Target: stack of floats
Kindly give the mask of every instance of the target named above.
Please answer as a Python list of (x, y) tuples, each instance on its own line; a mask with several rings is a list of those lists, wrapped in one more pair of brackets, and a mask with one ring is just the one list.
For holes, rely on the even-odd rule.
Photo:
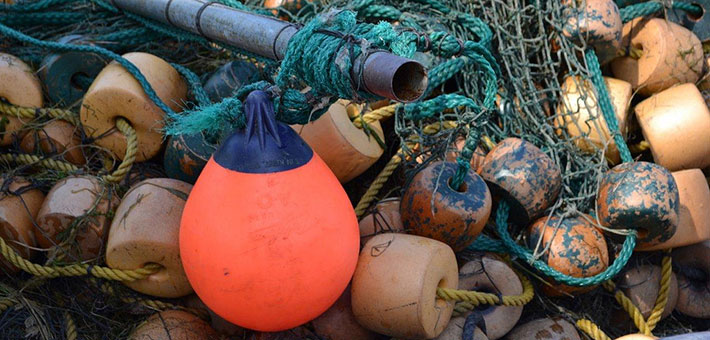
[[(547, 216), (546, 211), (556, 204), (564, 171), (541, 149), (527, 141), (512, 137), (477, 149), (463, 185), (453, 189), (448, 182), (457, 169), (452, 156), (442, 160), (417, 159), (424, 165), (397, 197), (380, 200), (359, 222), (361, 252), (349, 287), (311, 322), (308, 330), (301, 326), (283, 333), (252, 333), (252, 339), (308, 338), (312, 332), (329, 339), (378, 339), (384, 336), (405, 339), (463, 339), (464, 332), (476, 339), (526, 339), (543, 333), (543, 339), (582, 339), (573, 325), (564, 319), (541, 319), (518, 324), (524, 307), (495, 305), (478, 310), (455, 313), (456, 302), (439, 298), (438, 288), (488, 292), (501, 296), (516, 296), (524, 293), (524, 281), (507, 259), (492, 253), (478, 253), (459, 264), (456, 254), (470, 248), (491, 221), (496, 208), (503, 200), (511, 205), (510, 222), (521, 228), (529, 249), (541, 249), (541, 259), (561, 273), (582, 279), (602, 273), (613, 259), (607, 239), (615, 240), (614, 230), (635, 229), (639, 236), (635, 252), (672, 250), (674, 272), (663, 318), (675, 311), (696, 318), (710, 319), (710, 189), (705, 175), (710, 171), (710, 112), (701, 92), (710, 89), (708, 70), (710, 59), (703, 56), (701, 40), (687, 28), (659, 18), (637, 18), (622, 25), (616, 5), (609, 0), (586, 0), (582, 13), (604, 13), (566, 27), (569, 37), (586, 36), (611, 77), (604, 78), (622, 136), (640, 130), (654, 162), (636, 161), (621, 163), (621, 154), (603, 117), (592, 82), (576, 76), (566, 77), (553, 124), (561, 134), (573, 139), (582, 153), (603, 148), (611, 169), (600, 178), (594, 214), (569, 217)], [(8, 245), (25, 259), (38, 259), (38, 252), (52, 250), (73, 261), (95, 261), (102, 258), (110, 268), (131, 270), (157, 263), (159, 270), (143, 279), (123, 283), (137, 292), (160, 298), (180, 299), (184, 306), (208, 309), (194, 293), (180, 257), (179, 235), (182, 212), (193, 185), (217, 147), (211, 135), (183, 135), (166, 138), (161, 134), (165, 114), (145, 94), (142, 87), (123, 67), (87, 53), (49, 56), (38, 73), (13, 55), (0, 54), (0, 97), (14, 106), (43, 108), (45, 95), (54, 103), (81, 103), (79, 124), (57, 119), (37, 126), (18, 117), (3, 116), (1, 146), (82, 166), (87, 163), (87, 149), (97, 148), (121, 160), (128, 148), (127, 137), (115, 128), (117, 118), (127, 119), (138, 135), (136, 162), (162, 161), (166, 175), (142, 180), (130, 173), (125, 182), (131, 188), (119, 198), (117, 189), (90, 175), (68, 176), (59, 181), (46, 193), (35, 188), (25, 177), (3, 176), (0, 197), (0, 234)], [(314, 123), (292, 127), (323, 160), (342, 184), (353, 180), (375, 164), (385, 151), (385, 132), (379, 122), (369, 123), (367, 129), (357, 128), (352, 118), (380, 107), (381, 103), (356, 104), (341, 99)], [(168, 310), (151, 316), (131, 333), (130, 339), (215, 339), (221, 336), (244, 337), (247, 332), (210, 311), (209, 323), (186, 311)], [(161, 100), (177, 113), (188, 99), (188, 85), (177, 70), (159, 56), (139, 52), (123, 55), (141, 71)], [(651, 314), (662, 277), (660, 266), (629, 266), (616, 280), (646, 319)], [(227, 97), (259, 78), (258, 66), (237, 60), (224, 65), (207, 78), (204, 87), (213, 102)], [(535, 290), (550, 296), (567, 296), (588, 293), (596, 287), (568, 287), (549, 278)], [(82, 71), (94, 79), (85, 94), (72, 86), (74, 72), (65, 60), (86, 65)], [(622, 46), (633, 47), (636, 55), (616, 56)], [(3, 271), (10, 275), (19, 269), (3, 260)], [(644, 335), (630, 335), (618, 339), (654, 339)], [(676, 339), (701, 339), (703, 335), (687, 334)], [(460, 141), (449, 148), (454, 156), (462, 146)], [(483, 321), (467, 326), (472, 314)], [(71, 232), (74, 242), (63, 242)]]

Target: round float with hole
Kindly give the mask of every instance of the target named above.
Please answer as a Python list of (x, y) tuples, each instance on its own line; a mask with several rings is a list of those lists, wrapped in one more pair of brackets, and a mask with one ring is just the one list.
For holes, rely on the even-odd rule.
[(385, 233), (392, 233), (403, 232), (404, 228), (400, 213), (400, 209), (401, 199), (398, 197), (381, 200), (375, 205), (374, 210), (359, 221), (359, 227), (361, 240), (361, 244), (365, 244), (370, 238), (378, 234)]
[(603, 64), (617, 57), (617, 52), (621, 45), (622, 31), (622, 21), (619, 10), (616, 4), (613, 0), (590, 0), (580, 1), (564, 0), (563, 18), (566, 19), (562, 28), (562, 34), (567, 38), (578, 43), (582, 43), (594, 49), (601, 64)]
[(365, 328), (358, 323), (352, 311), (351, 294), (351, 288), (349, 285), (338, 300), (324, 313), (312, 321), (313, 328), (318, 335), (329, 340), (375, 340), (382, 339), (383, 337)]
[[(644, 319), (648, 319), (652, 312), (661, 287), (661, 281), (662, 271), (661, 267), (654, 265), (640, 265), (628, 269), (621, 274), (616, 286), (621, 289), (639, 310), (642, 314)], [(676, 305), (678, 297), (678, 283), (675, 274), (671, 274), (670, 286), (666, 305), (661, 315), (661, 319), (665, 318), (671, 314)], [(629, 319), (627, 312), (623, 312), (627, 320)]]
[[(96, 139), (95, 143), (113, 152), (118, 158), (123, 159), (126, 152), (126, 137), (116, 129), (115, 123), (118, 118), (125, 118), (136, 131), (138, 143), (136, 161), (140, 162), (154, 157), (161, 149), (163, 140), (164, 112), (149, 98), (137, 80), (115, 60), (105, 67), (96, 78), (84, 97), (80, 113), (81, 121), (87, 136)], [(180, 111), (180, 106), (186, 101), (187, 85), (178, 72), (167, 62), (151, 54), (139, 52), (124, 54), (123, 57), (136, 66), (147, 80), (160, 99), (173, 111)]]
[(152, 315), (135, 329), (127, 339), (132, 340), (215, 340), (220, 338), (216, 332), (204, 321), (193, 314), (179, 310), (167, 310)]
[(81, 147), (81, 134), (77, 127), (63, 120), (55, 120), (47, 123), (41, 129), (28, 132), (21, 141), (20, 145), (20, 149), (27, 153), (33, 154), (40, 151), (45, 156), (61, 155), (64, 160), (76, 165), (82, 165), (86, 163), (86, 159), (84, 155), (84, 148)]
[(674, 249), (672, 253), (674, 268), (676, 272), (678, 283), (678, 301), (676, 305), (676, 311), (695, 318), (710, 319), (710, 289), (710, 240), (693, 245)]
[(178, 238), (183, 208), (191, 190), (192, 186), (184, 182), (173, 179), (159, 178), (142, 181), (134, 186), (126, 193), (117, 209), (109, 232), (106, 255), (106, 262), (109, 267), (119, 269), (137, 269), (149, 264), (158, 264), (162, 266), (161, 270), (144, 279), (123, 283), (132, 289), (142, 293), (159, 297), (174, 298), (188, 295), (193, 291), (184, 271), (181, 261)]
[(439, 335), (447, 325), (453, 311), (454, 301), (446, 301), (437, 297), (437, 287), (456, 289), (458, 282), (458, 270), (454, 253), (445, 243), (414, 235), (388, 233), (377, 235), (370, 239), (362, 250), (352, 282), (352, 309), (356, 319), (362, 326), (375, 332), (395, 337), (431, 339)]
[(445, 162), (435, 162), (430, 164), (416, 174), (403, 194), (401, 203), (400, 212), (404, 228), (414, 234), (439, 240), (451, 246), (454, 251), (461, 251), (471, 244), (479, 235), (489, 218), (492, 204), (491, 195), (485, 183), (478, 174), (469, 169), (460, 188), (451, 188), (451, 182), (458, 168), (457, 163)]

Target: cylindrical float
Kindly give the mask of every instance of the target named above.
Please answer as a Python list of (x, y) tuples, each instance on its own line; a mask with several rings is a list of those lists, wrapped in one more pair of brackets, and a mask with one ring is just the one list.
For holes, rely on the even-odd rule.
[(167, 310), (152, 315), (145, 321), (141, 324), (129, 335), (128, 340), (217, 340), (221, 338), (207, 323), (196, 316), (188, 312), (177, 310)]
[(405, 232), (400, 213), (401, 199), (398, 197), (385, 199), (377, 203), (371, 213), (362, 218), (359, 222), (360, 240), (363, 245), (372, 237), (378, 234), (385, 233)]
[(678, 280), (678, 301), (676, 305), (676, 310), (681, 313), (695, 318), (710, 319), (710, 289), (710, 240), (693, 245), (674, 249), (672, 253), (674, 269)]
[(352, 311), (351, 296), (351, 290), (349, 285), (339, 299), (324, 313), (311, 322), (316, 333), (320, 336), (328, 340), (374, 340), (383, 339), (384, 337), (365, 328), (358, 323)]
[(142, 293), (159, 297), (173, 298), (188, 295), (193, 291), (183, 269), (178, 241), (181, 215), (192, 186), (186, 183), (172, 179), (162, 178), (158, 179), (149, 179), (139, 183), (130, 189), (124, 196), (121, 203), (116, 210), (107, 241), (106, 263), (109, 267), (120, 269), (137, 269), (149, 264), (158, 264), (163, 267), (157, 272), (143, 279), (124, 283), (128, 287)]
[(377, 141), (385, 142), (384, 135), (379, 122), (369, 123), (369, 134), (363, 129), (356, 127), (349, 118), (348, 110), (360, 110), (361, 106), (344, 100), (340, 100), (335, 103), (318, 119), (306, 125), (292, 125), (293, 128), (324, 161), (342, 183), (348, 182), (361, 174), (376, 162), (384, 152), (383, 148)]
[(76, 228), (75, 243), (69, 244), (70, 254), (81, 260), (89, 260), (94, 259), (105, 251), (105, 243), (111, 221), (109, 217), (114, 211), (118, 205), (119, 199), (109, 186), (102, 184), (96, 177), (83, 176), (81, 177), (68, 177), (56, 183), (49, 192), (37, 215), (37, 227), (34, 232), (38, 245), (43, 248), (49, 248), (61, 243), (68, 234), (73, 233), (70, 228)]
[(504, 339), (509, 340), (536, 339), (534, 340), (581, 340), (581, 339), (574, 325), (563, 319), (555, 317), (557, 318), (550, 318), (538, 319), (519, 325), (508, 334)]
[(703, 54), (701, 42), (692, 32), (681, 26), (661, 18), (639, 17), (625, 24), (623, 28), (622, 48), (629, 49), (633, 47), (642, 51), (641, 57), (637, 59), (631, 56), (620, 57), (611, 62), (611, 66), (614, 77), (631, 83), (634, 90), (643, 95), (650, 95), (665, 90), (676, 84), (693, 83), (699, 79), (703, 68)]
[(439, 335), (447, 325), (453, 311), (454, 302), (437, 298), (437, 287), (456, 289), (458, 282), (456, 258), (451, 248), (442, 242), (418, 236), (402, 234), (380, 234), (370, 239), (362, 249), (352, 283), (352, 306), (354, 315), (359, 323), (370, 330), (386, 335), (411, 339), (432, 339)]
[[(0, 90), (0, 97), (11, 104), (23, 107), (41, 108), (43, 105), (43, 99), (42, 88), (39, 80), (32, 69), (20, 59), (12, 55), (4, 53), (0, 53)], [(0, 119), (8, 120), (3, 124), (4, 128), (0, 134), (0, 146), (6, 146), (12, 143), (13, 139), (20, 137), (16, 135), (29, 120), (20, 118), (2, 115)]]
[[(136, 161), (144, 161), (153, 157), (161, 150), (163, 139), (164, 113), (152, 102), (136, 79), (118, 63), (114, 61), (104, 68), (96, 78), (84, 97), (80, 112), (81, 121), (87, 135), (96, 139), (96, 144), (112, 151), (118, 158), (123, 159), (126, 152), (126, 137), (115, 129), (115, 121), (119, 118), (125, 118), (136, 131), (138, 142)], [(133, 52), (122, 56), (138, 68), (161, 100), (174, 111), (180, 111), (180, 107), (187, 99), (187, 85), (178, 72), (167, 62), (151, 54), (139, 52)]]
[(595, 0), (575, 1), (567, 0), (562, 2), (565, 6), (562, 14), (565, 21), (562, 30), (562, 35), (578, 43), (584, 43), (585, 45), (594, 49), (601, 63), (603, 64), (617, 57), (617, 52), (621, 45), (622, 29), (622, 21), (619, 10), (616, 4), (613, 0)]
[[(644, 319), (648, 319), (654, 309), (656, 300), (660, 291), (662, 271), (661, 267), (653, 265), (640, 265), (629, 269), (620, 275), (617, 285), (633, 303), (643, 315)], [(671, 274), (670, 285), (666, 305), (661, 315), (661, 319), (665, 318), (670, 315), (676, 305), (678, 297), (678, 283), (675, 275)], [(624, 311), (623, 313), (628, 320), (628, 313)]]
[(54, 120), (44, 125), (41, 129), (28, 132), (21, 141), (20, 147), (24, 152), (32, 154), (41, 150), (42, 154), (46, 156), (61, 155), (66, 161), (76, 165), (82, 165), (86, 163), (86, 159), (84, 155), (84, 150), (81, 146), (81, 134), (77, 127), (63, 120)]
[[(20, 254), (24, 259), (30, 259), (34, 252), (32, 249), (36, 246), (36, 242), (33, 231), (35, 222), (35, 218), (41, 206), (44, 199), (44, 195), (40, 190), (32, 188), (32, 184), (24, 179), (19, 177), (13, 177), (9, 178), (0, 178), (0, 235), (10, 247)], [(0, 261), (0, 269), (4, 270), (9, 273), (17, 272), (19, 269), (2, 258)]]

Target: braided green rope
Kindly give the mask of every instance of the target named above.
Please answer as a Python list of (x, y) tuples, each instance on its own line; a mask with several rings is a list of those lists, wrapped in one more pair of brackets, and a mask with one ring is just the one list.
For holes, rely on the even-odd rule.
[(13, 4), (0, 4), (0, 11), (7, 12), (32, 12), (45, 9), (53, 6), (80, 1), (78, 0), (42, 0), (31, 3)]
[[(664, 7), (661, 2), (653, 1), (650, 1), (627, 6), (619, 10), (623, 22), (626, 23), (636, 18), (651, 15), (661, 11)], [(702, 8), (690, 3), (682, 2), (674, 2), (672, 2), (672, 8), (680, 9), (694, 15), (701, 15), (703, 12)]]

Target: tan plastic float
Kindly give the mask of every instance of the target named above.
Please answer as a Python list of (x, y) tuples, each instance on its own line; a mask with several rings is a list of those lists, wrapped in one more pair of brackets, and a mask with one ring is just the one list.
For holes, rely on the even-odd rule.
[(383, 337), (366, 329), (359, 324), (353, 314), (351, 300), (351, 288), (349, 285), (339, 299), (324, 313), (312, 321), (312, 326), (317, 334), (327, 340), (375, 340), (382, 339)]
[(66, 161), (76, 165), (82, 165), (86, 163), (81, 144), (80, 134), (76, 127), (70, 123), (60, 120), (56, 120), (48, 123), (39, 130), (29, 132), (25, 135), (20, 144), (20, 147), (24, 152), (33, 154), (39, 149), (45, 155), (54, 155), (61, 154)]
[[(557, 108), (557, 116), (554, 123), (561, 133), (563, 128), (571, 138), (573, 138), (577, 147), (586, 152), (595, 153), (599, 150), (606, 150), (605, 157), (612, 163), (616, 164), (620, 162), (620, 155), (613, 137), (608, 128), (597, 99), (595, 88), (589, 80), (585, 80), (578, 76), (568, 76), (561, 87), (562, 93), (561, 102)], [(615, 114), (621, 134), (625, 140), (627, 124), (627, 115), (632, 94), (631, 84), (625, 81), (612, 78), (604, 77), (605, 83), (613, 105)]]
[(184, 311), (176, 310), (170, 310), (157, 313), (152, 315), (143, 323), (136, 328), (128, 338), (130, 340), (218, 340), (222, 338), (204, 321), (192, 314)]
[(400, 207), (401, 199), (397, 197), (385, 199), (376, 204), (373, 211), (360, 220), (359, 225), (361, 244), (364, 245), (372, 236), (383, 233), (392, 233), (403, 232), (404, 229), (400, 213)]
[(702, 95), (694, 84), (689, 83), (676, 86), (656, 94), (640, 103), (635, 108), (636, 116), (642, 129), (644, 137), (649, 143), (653, 157), (656, 163), (672, 171), (697, 168), (701, 169), (710, 166), (710, 113)]
[[(27, 190), (32, 183), (18, 177), (14, 177), (10, 179), (0, 179), (0, 212), (0, 236), (4, 239), (7, 244), (25, 259), (30, 259), (34, 252), (28, 247), (36, 247), (36, 242), (33, 232), (34, 226), (34, 220), (41, 206), (44, 199), (44, 194), (40, 191), (36, 189)], [(15, 267), (2, 258), (0, 261), (0, 271), (5, 271), (9, 273), (17, 272), (19, 269)], [(14, 191), (19, 194), (13, 194)]]
[(575, 41), (583, 41), (595, 50), (601, 64), (603, 64), (611, 60), (617, 56), (617, 52), (621, 44), (622, 22), (618, 7), (613, 0), (586, 0), (582, 1), (568, 0), (562, 1), (566, 6), (562, 14), (567, 16), (562, 32), (564, 36)]
[(641, 334), (629, 334), (631, 335), (626, 335), (619, 338), (614, 339), (616, 340), (654, 340), (658, 339), (658, 338)]
[(642, 56), (638, 59), (628, 56), (617, 58), (611, 62), (611, 68), (615, 77), (631, 83), (632, 87), (643, 95), (650, 95), (665, 90), (676, 84), (689, 83), (695, 83), (700, 78), (703, 67), (703, 54), (701, 42), (691, 31), (679, 25), (660, 18), (651, 18), (645, 17), (635, 19), (625, 24), (623, 28), (622, 49), (636, 48), (642, 50)]
[(447, 325), (453, 311), (454, 302), (439, 299), (436, 292), (438, 287), (455, 289), (458, 284), (458, 270), (454, 253), (446, 244), (430, 239), (412, 235), (390, 233), (377, 235), (369, 240), (361, 252), (352, 283), (352, 309), (356, 319), (362, 326), (375, 332), (395, 337), (411, 339), (431, 339), (437, 337)]
[(188, 281), (180, 259), (178, 238), (181, 218), (184, 205), (192, 186), (179, 180), (160, 178), (158, 179), (149, 179), (139, 183), (128, 191), (116, 211), (109, 234), (107, 245), (106, 261), (109, 267), (120, 269), (136, 269), (155, 262), (163, 267), (160, 271), (144, 279), (123, 283), (138, 292), (159, 297), (174, 298), (188, 295), (193, 291)]
[(34, 232), (38, 245), (43, 248), (50, 248), (60, 243), (59, 235), (65, 233), (70, 227), (77, 228), (75, 243), (70, 244), (70, 254), (82, 260), (89, 260), (94, 259), (104, 252), (106, 239), (111, 220), (108, 216), (118, 207), (119, 199), (109, 186), (102, 185), (97, 178), (86, 176), (80, 177), (68, 177), (56, 183), (48, 193), (37, 216), (37, 227)]
[(679, 194), (679, 221), (675, 232), (670, 239), (657, 245), (646, 247), (638, 247), (634, 250), (644, 251), (648, 251), (681, 247), (701, 242), (705, 240), (710, 240), (710, 189), (702, 171), (699, 169), (693, 169), (674, 172), (672, 174), (678, 188)]
[[(0, 90), (0, 99), (7, 101), (11, 104), (23, 107), (41, 108), (43, 104), (42, 86), (38, 78), (31, 68), (20, 59), (9, 54), (0, 53)], [(0, 130), (5, 132), (0, 135), (0, 146), (6, 146), (12, 143), (14, 135), (29, 121), (4, 115), (0, 115), (0, 119), (4, 121), (4, 128)]]
[(676, 310), (681, 313), (695, 318), (710, 319), (710, 283), (710, 240), (693, 245), (674, 249), (672, 253), (674, 269), (676, 272), (678, 283), (678, 301), (676, 305)]
[[(348, 115), (348, 110), (359, 110), (360, 106), (344, 100), (340, 100), (330, 106), (327, 112), (317, 120), (305, 125), (293, 125), (292, 127), (324, 161), (334, 173), (341, 183), (345, 183), (360, 175), (376, 162), (384, 152), (374, 136), (368, 136), (363, 129), (358, 128), (353, 124)], [(371, 131), (383, 142), (385, 141), (381, 126), (379, 122), (369, 124)]]
[[(137, 132), (138, 150), (136, 161), (144, 161), (153, 157), (161, 150), (163, 138), (161, 130), (164, 126), (164, 113), (150, 100), (136, 79), (118, 63), (114, 61), (105, 67), (98, 75), (85, 95), (80, 112), (81, 121), (87, 136), (97, 138), (95, 143), (110, 150), (121, 159), (125, 156), (126, 146), (126, 137), (115, 129), (115, 120), (120, 117), (125, 118)], [(161, 100), (174, 111), (180, 111), (180, 106), (187, 98), (187, 85), (177, 71), (165, 61), (151, 54), (136, 52), (123, 55), (123, 57), (134, 64), (146, 78)]]
[[(455, 317), (450, 320), (448, 325), (446, 328), (435, 340), (463, 340), (463, 331), (465, 324), (466, 318), (462, 317)], [(490, 340), (486, 335), (480, 328), (476, 327), (474, 330), (473, 339), (478, 340)]]
[[(475, 255), (470, 261), (463, 265), (459, 271), (459, 281), (458, 288), (462, 290), (468, 290), (484, 292), (505, 296), (519, 295), (523, 293), (523, 287), (521, 281), (512, 269), (497, 255), (490, 253), (484, 254), (480, 253)], [(482, 306), (476, 310), (483, 315), (486, 327), (486, 335), (491, 340), (499, 339), (509, 332), (518, 323), (524, 307), (508, 306)]]
[[(660, 284), (662, 271), (661, 267), (654, 265), (641, 265), (625, 271), (620, 277), (617, 283), (617, 287), (619, 287), (640, 311), (645, 319), (648, 319), (654, 308), (656, 299), (660, 290)], [(662, 314), (661, 319), (665, 318), (671, 314), (675, 307), (678, 299), (678, 283), (675, 274), (671, 274), (671, 279), (667, 302)], [(628, 320), (628, 313), (623, 312), (626, 316)]]
[(525, 339), (544, 340), (581, 340), (581, 339), (574, 325), (564, 319), (558, 318), (546, 318), (542, 319), (537, 319), (518, 326), (511, 331), (504, 339), (507, 340), (521, 340)]
[(228, 322), (208, 308), (200, 299), (196, 294), (192, 294), (185, 297), (181, 300), (184, 303), (185, 307), (206, 311), (209, 315), (210, 319), (210, 326), (220, 334), (229, 337), (233, 337), (237, 339), (243, 339), (246, 333), (246, 329)]

